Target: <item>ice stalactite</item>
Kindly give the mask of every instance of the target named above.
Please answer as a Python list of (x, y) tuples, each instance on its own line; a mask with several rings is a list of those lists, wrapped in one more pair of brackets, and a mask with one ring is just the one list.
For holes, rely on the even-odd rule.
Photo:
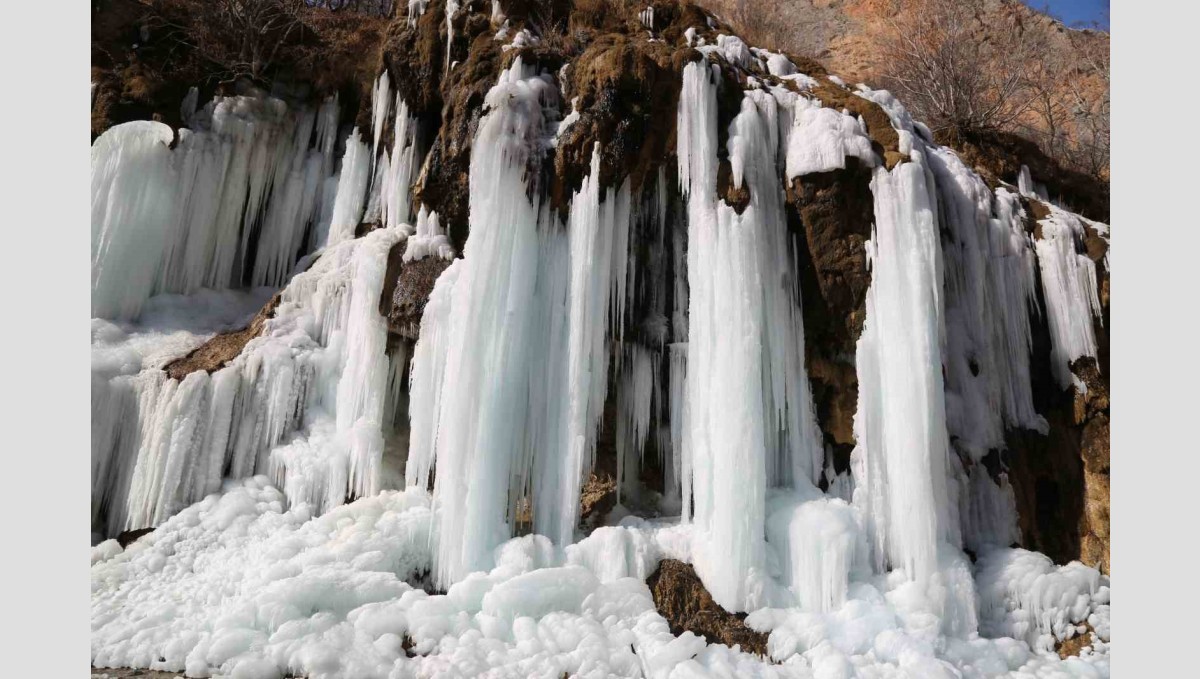
[(281, 285), (301, 252), (307, 234), (322, 213), (323, 187), (333, 168), (333, 138), (337, 125), (337, 98), (328, 99), (318, 110), (291, 107), (275, 98), (238, 96), (215, 99), (188, 120), (189, 127), (175, 132), (161, 123), (142, 121), (118, 125), (99, 137), (92, 149), (92, 316), (127, 319), (136, 318), (147, 298), (163, 292), (191, 293), (202, 287), (216, 288), (237, 287), (245, 281), (255, 285)]
[(93, 386), (94, 403), (102, 404), (93, 415), (93, 521), (106, 520), (101, 532), (113, 533), (158, 524), (179, 509), (219, 489), (222, 477), (242, 478), (265, 472), (276, 479), (290, 502), (308, 501), (317, 512), (342, 503), (346, 497), (377, 492), (383, 411), (388, 385), (386, 326), (377, 309), (388, 251), (405, 234), (392, 228), (326, 250), (309, 270), (297, 275), (285, 290), (274, 318), (268, 320), (263, 335), (252, 340), (234, 361), (210, 375), (202, 369), (177, 382), (155, 368)]
[(485, 98), (488, 112), (483, 118), (473, 146), (469, 179), (471, 196), (470, 235), (464, 247), (464, 259), (441, 277), (453, 276), (445, 317), (430, 325), (423, 321), (422, 342), (428, 326), (446, 332), (444, 372), (440, 380), (451, 389), (429, 386), (437, 370), (423, 361), (436, 360), (438, 351), (418, 352), (414, 366), (413, 400), (424, 399), (440, 388), (439, 413), (422, 424), (414, 419), (413, 439), (432, 443), (436, 473), (434, 497), (437, 514), (436, 578), (445, 586), (485, 566), (493, 548), (509, 536), (522, 483), (522, 462), (527, 454), (529, 376), (534, 362), (554, 360), (538, 352), (543, 333), (532, 334), (540, 303), (552, 293), (538, 294), (539, 258), (550, 212), (526, 198), (525, 174), (529, 164), (540, 159), (552, 119), (547, 109), (557, 104), (557, 90), (551, 78), (541, 76), (518, 58)]
[[(1039, 222), (1042, 237), (1035, 242), (1052, 344), (1051, 358), (1054, 375), (1061, 388), (1068, 388), (1077, 381), (1070, 369), (1070, 362), (1082, 357), (1096, 357), (1098, 348), (1093, 320), (1102, 318), (1096, 264), (1080, 250), (1086, 227), (1083, 219), (1054, 206), (1049, 206), (1050, 215)], [(1105, 232), (1107, 227), (1093, 223), (1092, 227)]]
[(379, 160), (379, 148), (392, 102), (391, 97), (390, 77), (386, 68), (377, 78), (372, 90), (372, 164)]
[(410, 28), (416, 27), (418, 21), (423, 14), (427, 6), (429, 0), (408, 0), (406, 20), (407, 24)]
[(661, 402), (660, 387), (658, 380), (660, 357), (658, 352), (636, 344), (626, 344), (621, 362), (617, 395), (616, 449), (617, 463), (617, 502), (621, 503), (623, 497), (627, 497), (631, 491), (636, 492), (638, 471), (643, 463), (645, 450), (651, 431), (657, 428), (653, 407)]
[(365, 142), (363, 142), (359, 130), (355, 128), (345, 142), (345, 148), (332, 215), (327, 232), (319, 235), (317, 243), (325, 246), (329, 246), (352, 239), (366, 209), (372, 177), (372, 158)]
[(883, 572), (894, 566), (921, 584), (928, 583), (939, 569), (939, 542), (960, 543), (958, 520), (949, 482), (949, 455), (942, 370), (943, 298), (943, 265), (939, 240), (934, 179), (925, 161), (927, 151), (909, 130), (902, 130), (902, 149), (910, 152), (912, 160), (889, 170), (876, 168), (870, 185), (874, 196), (875, 226), (867, 247), (872, 277), (866, 300), (866, 319), (857, 347), (859, 402), (853, 425), (857, 444), (852, 454), (856, 504), (864, 513), (876, 571)]
[(1006, 426), (1046, 431), (1046, 422), (1034, 409), (1030, 373), (1031, 315), (1038, 312), (1035, 294), (1036, 268), (1031, 238), (1025, 231), (1022, 208), (1016, 195), (1002, 187), (992, 192), (978, 175), (966, 167), (952, 151), (932, 148), (927, 156), (936, 178), (944, 232), (947, 420), (950, 434), (956, 438), (958, 448), (978, 462), (989, 450), (1003, 448)]
[(411, 200), (411, 186), (415, 180), (424, 157), (424, 150), (418, 146), (418, 121), (411, 116), (406, 102), (397, 93), (393, 149), (390, 159), (390, 172), (386, 177), (382, 191), (383, 223), (390, 227), (410, 222), (414, 212)]
[(765, 496), (768, 485), (810, 485), (820, 470), (815, 424), (803, 362), (803, 331), (778, 176), (778, 115), (776, 98), (763, 91), (746, 92), (740, 112), (731, 125), (728, 146), (734, 187), (747, 187), (751, 199), (741, 214), (717, 196), (716, 89), (707, 64), (693, 63), (685, 67), (678, 122), (679, 177), (688, 202), (688, 295), (687, 440), (683, 443), (683, 502), (694, 523), (693, 551), (696, 569), (717, 602), (730, 611), (744, 610), (755, 604), (749, 581), (764, 565)]
[(534, 516), (537, 530), (564, 545), (573, 542), (579, 511), (579, 491), (581, 483), (594, 464), (596, 430), (602, 417), (608, 382), (610, 337), (619, 340), (624, 314), (630, 216), (630, 191), (627, 179), (617, 190), (600, 187), (600, 153), (598, 144), (593, 151), (589, 175), (572, 200), (567, 228), (569, 246), (568, 305), (565, 390), (562, 397), (567, 406), (563, 432), (558, 440), (559, 452), (545, 451), (548, 459), (543, 468), (544, 475), (535, 492), (535, 511), (542, 506), (541, 517)]

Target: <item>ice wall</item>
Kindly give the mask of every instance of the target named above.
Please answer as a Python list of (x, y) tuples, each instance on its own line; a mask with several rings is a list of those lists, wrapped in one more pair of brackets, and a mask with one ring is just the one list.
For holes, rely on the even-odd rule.
[(201, 369), (177, 382), (157, 368), (93, 383), (93, 522), (105, 520), (97, 529), (108, 534), (156, 525), (178, 510), (219, 489), (222, 477), (241, 478), (263, 473), (273, 477), (291, 503), (308, 502), (317, 512), (342, 503), (346, 497), (377, 493), (382, 439), (383, 408), (387, 391), (386, 324), (377, 311), (388, 250), (405, 235), (400, 229), (384, 229), (325, 250), (308, 271), (298, 274), (283, 293), (279, 307), (260, 337), (253, 339), (232, 363), (210, 374)]
[[(1056, 380), (1062, 388), (1069, 388), (1077, 381), (1069, 367), (1071, 362), (1082, 357), (1096, 357), (1098, 349), (1094, 324), (1102, 322), (1096, 264), (1081, 249), (1085, 234), (1085, 220), (1054, 206), (1048, 206), (1051, 214), (1038, 222), (1043, 237), (1036, 242), (1036, 250), (1046, 304), (1046, 313), (1052, 341), (1052, 367)], [(1093, 229), (1107, 234), (1106, 225), (1091, 223)]]
[(275, 98), (238, 96), (215, 99), (188, 119), (188, 127), (175, 132), (161, 123), (141, 121), (115, 126), (99, 137), (92, 148), (92, 313), (94, 317), (135, 319), (148, 298), (162, 292), (192, 293), (199, 289), (282, 284), (303, 249), (306, 237), (321, 213), (324, 183), (332, 170), (338, 110), (335, 96), (316, 109), (291, 107)]
[(728, 154), (734, 186), (747, 186), (751, 200), (741, 214), (717, 195), (716, 88), (707, 63), (691, 63), (685, 68), (678, 117), (680, 183), (687, 196), (688, 331), (686, 399), (686, 440), (682, 442), (683, 508), (696, 525), (693, 540), (695, 567), (717, 602), (729, 610), (746, 610), (752, 603), (749, 579), (764, 566), (765, 493), (768, 485), (812, 485), (821, 465), (803, 361), (803, 329), (785, 222), (779, 176), (777, 99), (762, 90), (748, 91), (729, 131)]
[(856, 350), (859, 402), (854, 422), (856, 445), (852, 455), (856, 505), (863, 509), (877, 572), (899, 567), (919, 582), (925, 583), (936, 572), (939, 541), (958, 542), (957, 516), (947, 488), (949, 456), (942, 368), (943, 298), (943, 263), (939, 240), (935, 189), (923, 146), (909, 134), (911, 161), (889, 170), (877, 167), (871, 180), (875, 222), (868, 250), (872, 279), (866, 301), (866, 319)]

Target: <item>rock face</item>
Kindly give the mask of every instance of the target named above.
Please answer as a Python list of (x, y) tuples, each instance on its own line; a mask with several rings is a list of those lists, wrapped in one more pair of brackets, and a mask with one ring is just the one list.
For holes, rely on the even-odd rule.
[(865, 299), (870, 280), (864, 244), (870, 238), (873, 219), (873, 201), (870, 189), (870, 170), (851, 158), (846, 169), (807, 175), (797, 178), (789, 189), (789, 224), (798, 236), (805, 335), (806, 362), (819, 424), (828, 448), (833, 452), (833, 467), (838, 474), (847, 471), (854, 443), (853, 420), (857, 405), (857, 376), (854, 362), (855, 348), (865, 317)]
[(421, 317), (429, 296), (438, 277), (452, 262), (438, 257), (427, 257), (420, 260), (401, 263), (398, 267), (399, 271), (393, 276), (390, 261), (388, 277), (384, 292), (387, 308), (384, 314), (387, 318), (390, 333), (415, 342), (418, 338)]
[(672, 633), (677, 635), (690, 631), (707, 639), (709, 643), (721, 643), (731, 647), (738, 645), (743, 651), (765, 656), (767, 652), (767, 635), (753, 630), (745, 625), (745, 614), (731, 614), (716, 604), (701, 582), (691, 565), (672, 559), (664, 559), (647, 581), (658, 611), (667, 619)]

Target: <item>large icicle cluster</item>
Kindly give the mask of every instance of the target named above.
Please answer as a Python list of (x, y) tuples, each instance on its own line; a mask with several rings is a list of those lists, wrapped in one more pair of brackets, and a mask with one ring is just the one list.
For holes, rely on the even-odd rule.
[[(1086, 254), (1076, 251), (1084, 236), (1085, 223), (1082, 218), (1051, 205), (1049, 216), (1039, 221), (1042, 235), (1036, 246), (1046, 304), (1046, 312), (1052, 340), (1052, 365), (1055, 377), (1061, 387), (1068, 388), (1076, 381), (1069, 366), (1073, 360), (1083, 357), (1095, 357), (1098, 349), (1093, 321), (1101, 316), (1096, 265)], [(1106, 235), (1107, 226), (1093, 223), (1091, 227)]]
[(239, 96), (215, 99), (188, 120), (190, 127), (175, 133), (166, 124), (141, 121), (118, 125), (103, 134), (92, 147), (92, 311), (93, 317), (135, 319), (147, 299), (162, 292), (191, 293), (199, 289), (282, 284), (300, 254), (309, 231), (319, 223), (325, 204), (332, 200), (328, 184), (333, 168), (338, 116), (337, 98), (330, 98), (318, 109), (292, 108), (275, 98)]
[(741, 214), (717, 196), (716, 86), (706, 62), (686, 66), (679, 110), (679, 177), (688, 200), (688, 334), (682, 469), (684, 513), (696, 522), (696, 567), (718, 603), (732, 611), (751, 607), (750, 578), (764, 567), (765, 488), (779, 485), (812, 486), (820, 472), (822, 459), (803, 361), (804, 349), (796, 271), (788, 236), (779, 174), (780, 109), (790, 112), (796, 95), (784, 89), (748, 91), (730, 128), (728, 151), (734, 186), (748, 188), (751, 201)]
[(291, 502), (304, 501), (318, 511), (341, 503), (348, 497), (377, 493), (382, 442), (381, 428), (387, 383), (386, 324), (377, 311), (387, 252), (404, 234), (398, 229), (385, 229), (325, 250), (309, 270), (295, 276), (262, 336), (251, 340), (241, 355), (225, 367), (211, 374), (197, 370), (178, 382), (156, 368), (93, 383), (93, 521), (107, 517), (106, 533), (156, 525), (178, 510), (219, 489), (223, 477), (241, 478), (259, 474), (271, 474)]
[(424, 318), (413, 364), (413, 428), (408, 483), (421, 485), (436, 468), (435, 504), (438, 509), (438, 580), (446, 585), (485, 565), (492, 548), (511, 535), (519, 518), (518, 504), (531, 508), (533, 529), (565, 545), (574, 541), (581, 480), (591, 466), (597, 426), (607, 387), (609, 327), (623, 312), (629, 207), (628, 188), (605, 192), (599, 188), (598, 155), (593, 156), (592, 172), (572, 201), (565, 233), (546, 205), (526, 197), (527, 168), (537, 166), (557, 126), (557, 89), (552, 80), (517, 59), (487, 96), (488, 110), (477, 132), (470, 170), (471, 228), (462, 263), (454, 265), (439, 279)]

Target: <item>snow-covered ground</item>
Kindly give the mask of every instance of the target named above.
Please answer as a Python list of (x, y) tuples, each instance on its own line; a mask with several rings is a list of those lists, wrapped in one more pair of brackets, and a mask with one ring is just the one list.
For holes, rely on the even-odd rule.
[(1019, 638), (942, 634), (937, 588), (924, 593), (898, 571), (851, 582), (845, 603), (825, 614), (764, 607), (746, 618), (750, 627), (769, 632), (770, 659), (707, 643), (689, 632), (675, 638), (655, 606), (645, 582), (661, 558), (690, 558), (690, 528), (628, 517), (622, 526), (604, 527), (563, 551), (541, 536), (513, 537), (494, 551), (491, 570), (472, 573), (441, 594), (429, 594), (431, 510), (428, 496), (420, 490), (386, 491), (314, 517), (305, 503), (284, 510), (284, 496), (262, 476), (236, 482), (178, 514), (123, 551), (113, 539), (92, 549), (92, 647), (95, 666), (129, 666), (188, 672), (189, 676), (266, 677), (533, 677), (641, 677), (757, 676), (768, 677), (1108, 677), (1108, 643), (1097, 641), (1078, 658), (1059, 660), (1046, 633), (1072, 634), (1086, 620), (1103, 640), (1108, 640), (1108, 578), (1077, 564), (1056, 569), (1045, 557), (1019, 549), (1000, 549), (983, 556), (976, 567), (948, 555), (941, 570), (946, 588), (968, 583), (974, 570), (982, 630)]

